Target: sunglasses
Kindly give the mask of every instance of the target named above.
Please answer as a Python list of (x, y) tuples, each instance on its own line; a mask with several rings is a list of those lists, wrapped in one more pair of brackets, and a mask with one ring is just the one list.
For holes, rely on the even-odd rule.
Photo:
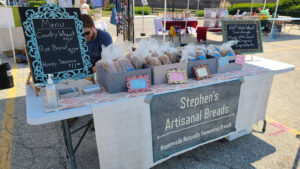
[(88, 31), (84, 33), (86, 34), (84, 35), (88, 36), (90, 33), (90, 31)]

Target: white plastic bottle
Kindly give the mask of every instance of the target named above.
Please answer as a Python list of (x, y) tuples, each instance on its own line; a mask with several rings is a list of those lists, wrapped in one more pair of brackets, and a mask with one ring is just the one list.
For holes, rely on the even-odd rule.
[(57, 107), (57, 97), (56, 88), (54, 84), (52, 79), (53, 75), (52, 74), (48, 74), (48, 78), (46, 88), (46, 93), (48, 105), (48, 107), (53, 108)]

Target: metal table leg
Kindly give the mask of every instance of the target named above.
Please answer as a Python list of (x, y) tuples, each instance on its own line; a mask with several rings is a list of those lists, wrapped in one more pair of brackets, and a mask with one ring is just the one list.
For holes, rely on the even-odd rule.
[(266, 120), (263, 121), (264, 125), (263, 123), (262, 133), (265, 133), (266, 129), (266, 124), (267, 124)]
[(73, 148), (71, 135), (70, 133), (70, 129), (68, 125), (67, 120), (63, 120), (62, 122), (62, 126), (64, 138), (67, 149), (67, 152), (70, 159), (72, 169), (76, 169), (77, 168), (76, 164), (75, 159)]
[[(71, 132), (70, 133), (70, 128), (68, 124), (67, 120), (63, 120), (62, 123), (62, 128), (63, 132), (64, 140), (67, 150), (67, 155), (69, 159), (70, 157), (70, 161), (72, 169), (76, 169), (77, 168), (75, 160), (75, 154), (78, 148), (87, 132), (93, 122), (93, 119), (92, 119), (88, 121), (88, 123)], [(73, 148), (72, 139), (71, 135), (83, 129), (84, 129), (85, 127), (85, 129), (78, 142), (75, 146), (75, 148)]]

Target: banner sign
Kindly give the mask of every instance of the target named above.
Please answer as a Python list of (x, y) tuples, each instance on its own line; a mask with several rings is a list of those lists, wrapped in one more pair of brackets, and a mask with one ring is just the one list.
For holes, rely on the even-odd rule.
[(152, 137), (153, 160), (154, 162), (167, 157), (173, 154), (200, 144), (210, 140), (215, 139), (228, 134), (231, 132), (235, 131), (235, 127), (236, 115), (238, 111), (238, 103), (240, 94), (241, 80), (235, 80), (229, 82), (191, 89), (156, 95), (153, 96), (150, 102)]
[(146, 0), (142, 0), (142, 4), (145, 6), (146, 5), (148, 5), (148, 1)]

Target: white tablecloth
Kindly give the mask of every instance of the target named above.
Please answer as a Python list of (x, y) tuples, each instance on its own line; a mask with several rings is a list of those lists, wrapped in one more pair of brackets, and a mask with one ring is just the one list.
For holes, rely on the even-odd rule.
[[(151, 97), (143, 95), (142, 96), (129, 99), (125, 99), (103, 104), (98, 104), (92, 105), (92, 110), (94, 119), (96, 138), (99, 156), (100, 166), (101, 168), (112, 169), (147, 169), (172, 157), (221, 138), (226, 137), (230, 140), (234, 139), (243, 135), (251, 133), (252, 124), (265, 119), (265, 114), (274, 74), (292, 70), (295, 68), (293, 67), (270, 60), (258, 58), (255, 57), (254, 61), (249, 61), (248, 63), (268, 70), (254, 75), (245, 76), (240, 91), (238, 110), (235, 125), (236, 131), (226, 136), (219, 137), (175, 153), (154, 163), (153, 156), (153, 151), (152, 146), (153, 142), (151, 124), (150, 106), (149, 105)], [(234, 72), (230, 72), (223, 74), (225, 76)], [(226, 78), (222, 81), (226, 82)], [(253, 86), (260, 86), (258, 88)], [(165, 106), (169, 105), (161, 105)]]

